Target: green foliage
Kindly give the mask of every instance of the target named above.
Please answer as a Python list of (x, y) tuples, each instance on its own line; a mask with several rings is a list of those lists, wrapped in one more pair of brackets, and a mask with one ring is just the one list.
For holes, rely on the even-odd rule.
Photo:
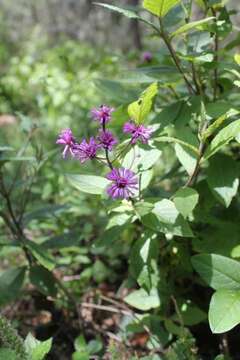
[(143, 3), (143, 7), (150, 12), (155, 15), (159, 17), (163, 17), (176, 5), (180, 3), (180, 0), (144, 0)]
[(0, 287), (1, 295), (0, 304), (2, 305), (7, 303), (17, 298), (18, 297), (20, 292), (23, 285), (25, 275), (26, 267), (19, 267), (17, 268), (12, 268), (2, 273), (0, 277)]
[(240, 304), (240, 291), (229, 290), (227, 289), (221, 289), (216, 291), (212, 297), (210, 304), (209, 313), (209, 321), (211, 329), (213, 333), (223, 333), (230, 330), (238, 324), (240, 323), (240, 310), (239, 312)]
[(0, 354), (4, 359), (9, 360), (28, 360), (28, 356), (25, 350), (23, 341), (12, 326), (7, 320), (7, 319), (0, 315), (0, 346), (1, 346), (0, 350)]
[(67, 175), (67, 178), (71, 185), (78, 189), (80, 191), (88, 193), (93, 194), (101, 195), (106, 188), (107, 186), (110, 182), (106, 179), (102, 177), (93, 175), (74, 175), (70, 174), (72, 175)]
[(153, 83), (142, 93), (138, 100), (134, 102), (128, 106), (128, 113), (131, 119), (132, 119), (138, 124), (139, 124), (143, 123), (145, 119), (151, 111), (153, 99), (156, 95), (158, 90), (157, 85), (157, 83)]
[(182, 26), (171, 34), (171, 38), (178, 36), (189, 31), (190, 30), (195, 29), (195, 28), (199, 30), (204, 30), (204, 27), (201, 25), (203, 25), (214, 19), (214, 17), (210, 17), (208, 18), (196, 21), (191, 22), (186, 24)]
[(42, 342), (33, 337), (31, 333), (29, 333), (26, 338), (24, 342), (25, 347), (28, 354), (31, 360), (41, 360), (45, 359), (45, 357), (49, 352), (51, 348), (52, 344), (52, 339), (47, 340)]
[[(233, 12), (221, 1), (143, 0), (140, 5), (122, 8), (106, 3), (95, 3), (105, 10), (113, 11), (116, 20), (122, 15), (132, 20), (131, 34), (137, 29), (136, 21), (142, 22), (141, 33), (147, 26), (150, 30), (144, 43), (152, 52), (151, 60), (145, 59), (137, 50), (109, 52), (106, 45), (104, 49), (83, 44), (79, 41), (62, 39), (53, 46), (32, 39), (22, 46), (22, 50), (8, 57), (9, 61), (1, 69), (0, 116), (0, 271), (0, 306), (8, 310), (8, 304), (23, 298), (23, 303), (30, 312), (46, 297), (50, 312), (54, 314), (52, 322), (45, 327), (51, 332), (42, 343), (29, 334), (23, 347), (22, 341), (0, 317), (0, 336), (1, 342), (0, 357), (39, 360), (47, 357), (53, 343), (53, 356), (62, 355), (69, 343), (66, 357), (78, 360), (108, 356), (112, 359), (119, 359), (119, 353), (127, 359), (144, 359), (195, 360), (205, 357), (214, 358), (222, 346), (211, 335), (207, 321), (213, 334), (228, 332), (240, 323), (239, 310), (240, 305), (239, 184), (240, 103), (238, 89), (240, 77), (239, 68), (240, 60), (235, 48), (239, 45), (239, 37), (230, 40), (234, 28), (231, 21)], [(82, 164), (74, 158), (63, 160), (55, 145), (59, 131), (68, 127), (72, 129), (77, 142), (95, 135), (105, 127), (119, 139), (117, 144), (109, 153), (102, 147), (95, 159)], [(134, 189), (126, 199), (110, 199), (106, 190), (113, 183), (105, 178), (112, 167), (129, 169), (136, 174), (138, 189)], [(103, 104), (116, 108), (110, 121), (101, 126), (90, 119), (90, 110)], [(123, 133), (123, 125), (130, 120), (140, 134), (136, 142), (131, 139), (135, 133)], [(200, 7), (203, 17), (193, 22), (195, 6)], [(150, 140), (144, 138), (141, 131), (149, 127)], [(228, 335), (232, 345), (236, 333), (234, 329)], [(125, 182), (121, 178), (117, 185), (124, 188)], [(17, 316), (18, 324), (21, 329), (22, 316)], [(61, 312), (60, 326), (55, 320)], [(69, 334), (62, 337), (61, 328)], [(93, 6), (93, 13), (99, 7)]]
[(185, 218), (190, 215), (196, 206), (198, 202), (199, 198), (197, 191), (191, 188), (180, 188), (174, 195), (173, 201), (177, 209), (184, 217)]

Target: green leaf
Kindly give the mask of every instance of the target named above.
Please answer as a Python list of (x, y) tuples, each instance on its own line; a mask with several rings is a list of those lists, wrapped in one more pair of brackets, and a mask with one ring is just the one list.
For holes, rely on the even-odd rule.
[(8, 270), (7, 270), (0, 275), (0, 305), (2, 305), (10, 302), (18, 297), (22, 287), (24, 280), (26, 269), (26, 267), (18, 267), (16, 268), (12, 268)]
[(216, 290), (221, 289), (229, 289), (231, 290), (236, 289), (240, 289), (240, 263), (227, 257), (215, 254), (200, 254), (192, 257), (191, 261), (194, 268), (209, 286)]
[(147, 232), (141, 239), (137, 240), (132, 248), (130, 256), (130, 271), (133, 277), (137, 280), (138, 284), (149, 292), (152, 287), (152, 280), (153, 280), (151, 275), (154, 273), (154, 269), (152, 267), (152, 261), (157, 259), (158, 255), (158, 243), (155, 234), (150, 233)]
[(29, 333), (26, 338), (24, 344), (27, 351), (29, 355), (31, 360), (43, 360), (47, 354), (48, 354), (51, 349), (52, 345), (52, 340), (51, 338), (47, 340), (42, 342), (33, 337), (34, 336), (30, 333)]
[(91, 194), (101, 195), (109, 184), (110, 184), (110, 181), (102, 177), (93, 175), (68, 175), (66, 176), (71, 185), (73, 186), (80, 191)]
[(231, 157), (221, 154), (217, 154), (211, 162), (210, 160), (210, 165), (207, 171), (207, 182), (211, 191), (220, 202), (227, 207), (229, 206), (233, 198), (237, 194), (238, 190), (239, 182), (239, 167), (237, 163)]
[(146, 311), (154, 308), (158, 308), (160, 305), (160, 299), (158, 294), (158, 290), (154, 287), (150, 292), (149, 294), (143, 289), (136, 290), (134, 291), (124, 298), (124, 301), (128, 304), (137, 309), (140, 310)]
[(19, 358), (15, 351), (12, 350), (8, 348), (0, 348), (0, 359), (9, 360), (18, 360)]
[(135, 19), (139, 19), (139, 17), (136, 12), (123, 8), (122, 8), (115, 6), (104, 3), (101, 3), (95, 2), (94, 5), (97, 5), (108, 9), (112, 11), (117, 12), (129, 18)]
[(96, 2), (97, 3), (93, 3), (93, 4), (106, 8), (110, 10), (121, 14), (131, 19), (135, 19), (143, 22), (149, 25), (155, 29), (158, 30), (156, 26), (151, 22), (144, 18), (143, 18), (140, 16), (135, 12), (131, 10), (119, 7), (104, 3), (100, 3)]
[(75, 340), (74, 342), (74, 346), (75, 350), (80, 351), (78, 352), (83, 352), (87, 350), (87, 344), (85, 339), (83, 335), (79, 335)]
[(162, 136), (160, 137), (154, 138), (154, 141), (159, 142), (171, 142), (182, 145), (184, 147), (185, 147), (193, 152), (197, 155), (199, 154), (198, 148), (184, 141), (183, 140), (168, 136)]
[(30, 268), (30, 272), (29, 275), (31, 283), (42, 293), (47, 296), (49, 296), (56, 297), (57, 293), (57, 286), (56, 282), (52, 273), (43, 267), (41, 266), (34, 266)]
[(72, 360), (89, 360), (89, 355), (88, 351), (83, 352), (79, 352), (77, 351), (73, 353)]
[(175, 143), (175, 149), (176, 155), (179, 161), (190, 176), (192, 174), (195, 168), (197, 159), (197, 154), (191, 150), (177, 143), (176, 145)]
[(54, 269), (55, 265), (54, 259), (46, 250), (42, 245), (34, 243), (33, 241), (26, 241), (26, 245), (27, 247), (31, 252), (34, 257), (38, 260), (40, 264), (50, 271)]
[(214, 138), (207, 149), (204, 158), (207, 159), (214, 155), (217, 151), (227, 144), (233, 139), (239, 135), (240, 131), (240, 120), (236, 120), (231, 123), (225, 127), (221, 130), (219, 132)]
[(182, 34), (188, 32), (188, 31), (193, 29), (196, 28), (199, 30), (204, 30), (204, 27), (201, 25), (203, 25), (214, 19), (214, 17), (211, 17), (207, 18), (196, 21), (191, 22), (186, 24), (182, 26), (171, 34), (171, 38)]
[(153, 99), (156, 95), (158, 91), (157, 83), (156, 82), (152, 84), (143, 92), (138, 100), (132, 103), (128, 106), (128, 113), (131, 119), (135, 121), (138, 124), (143, 123), (147, 116), (150, 112), (152, 107)]
[(145, 171), (151, 168), (158, 160), (162, 153), (162, 151), (158, 149), (154, 148), (146, 147), (140, 147), (136, 144), (126, 155), (123, 161), (122, 166), (126, 168), (130, 168), (134, 171), (137, 172), (142, 171), (140, 172)]
[(178, 211), (175, 206), (173, 202), (167, 199), (164, 199), (154, 204), (154, 208), (151, 214), (147, 215), (142, 218), (142, 222), (148, 227), (156, 231), (162, 232), (168, 234), (187, 237), (192, 237), (193, 234), (187, 222), (183, 217)]
[[(197, 324), (207, 319), (207, 313), (202, 310), (197, 306), (190, 301), (188, 299), (187, 301), (181, 302), (182, 301), (177, 301), (178, 307), (182, 317), (185, 326), (192, 326)], [(179, 314), (175, 314), (170, 318), (175, 321), (179, 321)]]
[(159, 17), (163, 17), (175, 6), (180, 3), (180, 0), (144, 0), (143, 3), (143, 7), (150, 12), (155, 15)]
[(185, 218), (191, 214), (198, 202), (199, 196), (196, 190), (189, 188), (185, 187), (187, 188), (182, 188), (177, 191), (174, 195), (173, 197), (173, 201), (177, 209), (183, 216)]
[(240, 65), (240, 54), (235, 54), (234, 59), (237, 64)]
[(99, 340), (93, 339), (95, 340), (90, 340), (87, 345), (88, 352), (91, 354), (96, 354), (100, 352), (102, 350), (103, 346), (102, 342)]
[(209, 311), (209, 319), (210, 327), (213, 333), (223, 333), (230, 330), (238, 324), (240, 323), (240, 291), (224, 289), (221, 289), (214, 293), (211, 299)]
[(202, 137), (204, 141), (216, 131), (223, 123), (223, 122), (231, 117), (236, 115), (239, 114), (239, 111), (234, 109), (230, 109), (224, 114), (219, 117), (207, 128), (205, 132), (204, 132)]

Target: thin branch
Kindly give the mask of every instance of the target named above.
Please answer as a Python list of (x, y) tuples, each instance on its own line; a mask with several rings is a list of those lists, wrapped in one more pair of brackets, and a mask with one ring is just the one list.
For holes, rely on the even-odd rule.
[(91, 308), (99, 310), (104, 311), (115, 313), (121, 314), (129, 316), (133, 316), (133, 313), (129, 311), (121, 309), (116, 308), (112, 306), (101, 305), (90, 303), (82, 302), (81, 305), (82, 307)]
[(180, 60), (177, 55), (171, 43), (171, 41), (167, 34), (164, 30), (163, 23), (161, 17), (159, 18), (160, 28), (160, 34), (166, 45), (178, 70), (179, 72), (182, 76), (186, 84), (190, 95), (191, 95), (195, 94), (195, 90), (192, 86), (192, 85), (186, 76), (181, 66), (181, 64)]
[[(105, 147), (105, 154), (107, 163), (110, 169), (113, 170), (113, 166), (111, 162), (109, 156), (108, 149), (109, 148)], [(106, 130), (106, 125), (105, 121), (103, 121), (102, 126), (103, 131), (105, 134)]]
[[(185, 185), (185, 187), (191, 186), (194, 185), (197, 179), (198, 175), (200, 171), (200, 164), (206, 148), (206, 144), (204, 139), (201, 136), (201, 138), (198, 151), (199, 151), (199, 154), (196, 163), (195, 167), (192, 174), (189, 177)], [(206, 121), (203, 126), (200, 132), (201, 132), (200, 136), (207, 129), (208, 125), (208, 121)]]
[(214, 75), (214, 81), (213, 94), (213, 98), (215, 102), (217, 98), (218, 82), (218, 63), (219, 59), (218, 57), (219, 43), (219, 39), (217, 29), (217, 21), (216, 12), (214, 8), (213, 7), (211, 8), (213, 16), (215, 17), (216, 31), (214, 42), (214, 60), (215, 64)]

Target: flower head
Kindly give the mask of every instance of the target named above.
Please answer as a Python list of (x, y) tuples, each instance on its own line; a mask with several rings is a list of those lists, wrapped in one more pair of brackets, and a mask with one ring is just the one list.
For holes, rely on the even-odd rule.
[(111, 108), (105, 105), (102, 105), (98, 108), (96, 108), (91, 111), (92, 116), (94, 120), (99, 121), (101, 124), (109, 122), (111, 119), (111, 114), (114, 110), (114, 108)]
[(151, 62), (153, 58), (153, 56), (151, 52), (147, 51), (143, 53), (142, 56), (144, 62)]
[(110, 151), (112, 150), (114, 145), (116, 145), (118, 141), (117, 140), (109, 130), (105, 130), (100, 132), (98, 137), (96, 138), (98, 139), (101, 146), (106, 149)]
[(119, 168), (119, 169), (114, 168), (111, 172), (106, 175), (107, 179), (112, 181), (112, 183), (107, 189), (107, 191), (108, 195), (114, 199), (121, 198), (126, 199), (133, 195), (134, 193), (133, 191), (138, 189), (138, 179), (135, 173), (128, 169), (123, 168)]
[(145, 127), (145, 126), (141, 124), (139, 125), (135, 124), (132, 122), (126, 122), (124, 125), (123, 129), (124, 133), (130, 133), (132, 137), (131, 139), (131, 143), (134, 144), (139, 140), (144, 144), (148, 144), (147, 143), (150, 138), (153, 131), (154, 130), (150, 127)]
[(66, 129), (62, 130), (56, 142), (57, 144), (64, 145), (64, 149), (62, 155), (63, 153), (63, 158), (65, 158), (67, 156), (68, 152), (73, 156), (73, 149), (76, 143), (75, 139), (73, 136), (71, 129), (67, 128), (69, 129)]
[(91, 137), (88, 143), (84, 138), (83, 141), (79, 144), (75, 145), (73, 149), (74, 157), (79, 160), (80, 160), (81, 163), (84, 163), (86, 160), (95, 158), (96, 156), (97, 151), (100, 146), (101, 145), (97, 144), (94, 138), (95, 137)]

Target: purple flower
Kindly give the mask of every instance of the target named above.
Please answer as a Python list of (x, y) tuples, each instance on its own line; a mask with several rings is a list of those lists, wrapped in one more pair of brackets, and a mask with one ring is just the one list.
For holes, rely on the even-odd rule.
[(101, 146), (106, 149), (110, 151), (112, 150), (114, 145), (116, 145), (118, 141), (117, 140), (109, 130), (104, 130), (106, 131), (101, 131), (98, 137), (97, 138), (99, 141)]
[(101, 124), (109, 122), (111, 119), (111, 114), (114, 110), (114, 108), (111, 108), (105, 105), (102, 105), (98, 108), (96, 108), (91, 111), (92, 116), (94, 120), (99, 121)]
[(130, 133), (132, 137), (131, 142), (133, 144), (134, 144), (139, 140), (144, 144), (146, 144), (150, 138), (153, 131), (154, 130), (150, 127), (146, 127), (143, 125), (142, 124), (138, 125), (132, 122), (126, 122), (123, 127), (123, 132), (126, 133)]
[(64, 145), (64, 149), (62, 155), (63, 153), (63, 158), (65, 158), (67, 156), (68, 152), (73, 156), (74, 155), (73, 150), (74, 147), (76, 143), (75, 139), (73, 136), (71, 129), (67, 128), (69, 129), (66, 129), (62, 130), (56, 142), (56, 144)]
[(79, 144), (75, 145), (73, 149), (74, 157), (79, 160), (80, 160), (81, 163), (84, 163), (86, 160), (95, 158), (96, 156), (97, 151), (100, 146), (101, 145), (97, 144), (94, 138), (95, 137), (91, 137), (88, 143), (84, 138), (80, 145)]
[(153, 56), (151, 52), (147, 51), (143, 53), (142, 56), (144, 62), (151, 62), (153, 58)]
[(120, 198), (127, 199), (133, 195), (134, 193), (133, 191), (138, 189), (138, 179), (135, 173), (128, 169), (122, 168), (118, 169), (114, 168), (111, 172), (106, 175), (107, 179), (112, 181), (112, 183), (107, 189), (107, 191), (108, 195), (114, 199)]

